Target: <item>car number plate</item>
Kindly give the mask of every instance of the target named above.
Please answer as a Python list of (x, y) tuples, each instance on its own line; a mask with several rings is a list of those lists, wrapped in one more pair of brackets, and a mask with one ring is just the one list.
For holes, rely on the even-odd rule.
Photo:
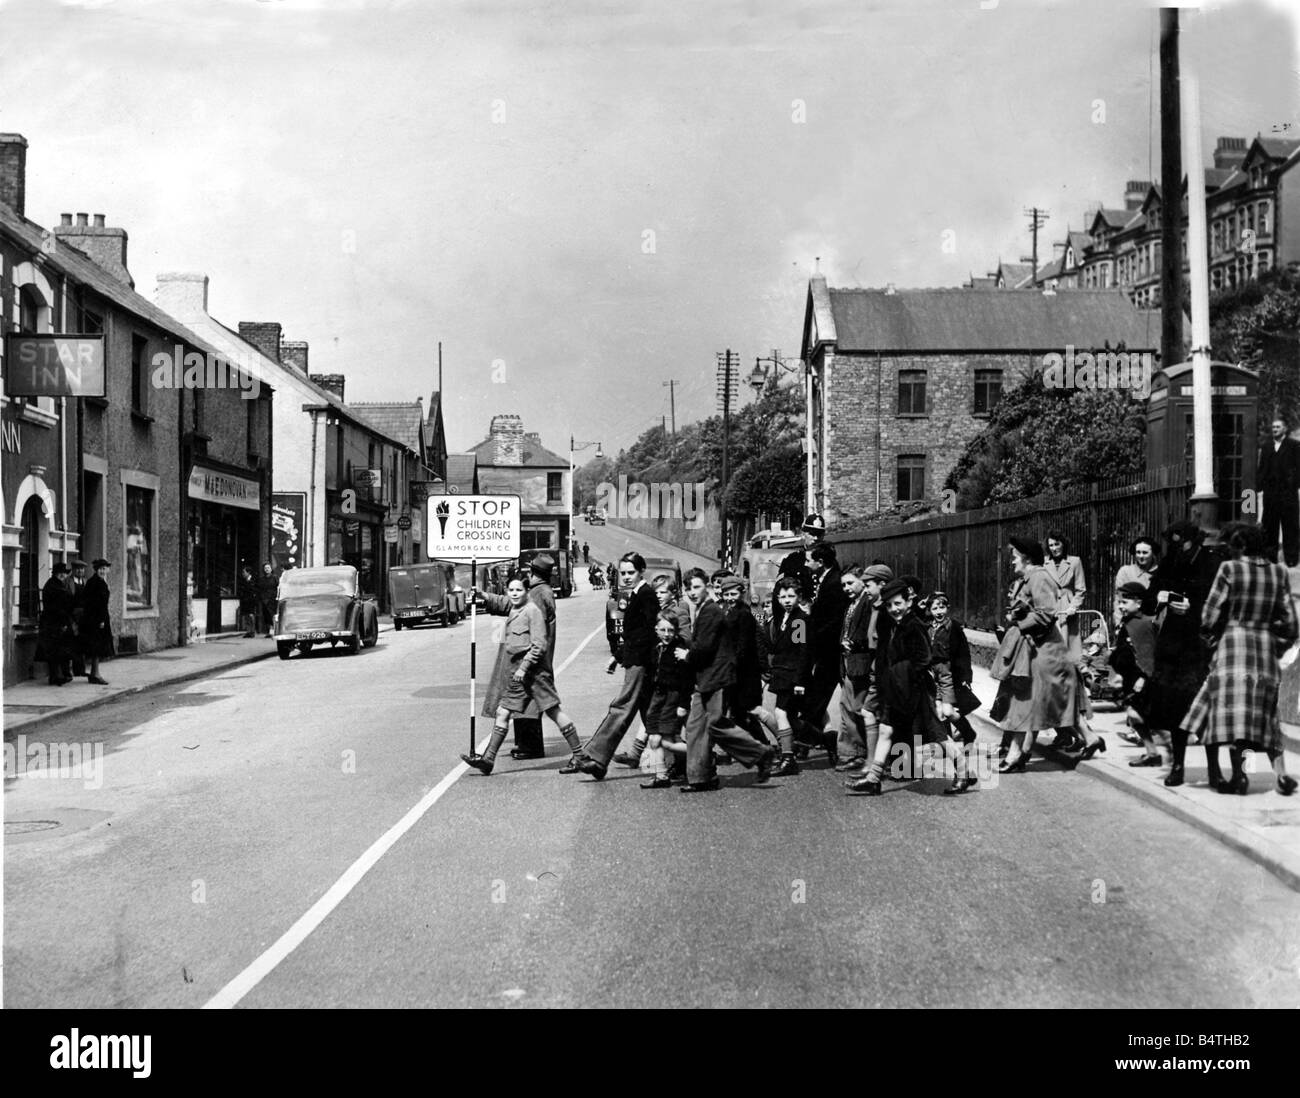
[(313, 631), (301, 631), (296, 634), (296, 639), (301, 640), (321, 640), (328, 639), (328, 632), (321, 630)]

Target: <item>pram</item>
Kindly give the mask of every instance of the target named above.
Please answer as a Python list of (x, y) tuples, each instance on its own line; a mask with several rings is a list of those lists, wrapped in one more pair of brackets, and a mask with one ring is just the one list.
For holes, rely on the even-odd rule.
[(589, 581), (593, 589), (600, 589), (605, 587), (605, 576), (604, 571), (597, 563), (592, 563), (588, 571)]
[(1106, 701), (1123, 706), (1123, 691), (1121, 677), (1110, 668), (1109, 661), (1112, 649), (1112, 643), (1109, 625), (1104, 614), (1095, 610), (1080, 610), (1078, 614), (1082, 647), (1080, 670), (1091, 699), (1095, 701)]

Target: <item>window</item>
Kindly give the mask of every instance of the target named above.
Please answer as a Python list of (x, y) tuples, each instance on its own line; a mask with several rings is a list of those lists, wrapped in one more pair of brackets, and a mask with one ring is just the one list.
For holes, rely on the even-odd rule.
[(132, 337), (131, 380), (131, 409), (144, 416), (148, 414), (148, 372), (146, 364), (147, 348), (147, 340), (143, 337), (136, 335)]
[(975, 370), (974, 398), (973, 415), (988, 415), (1000, 398), (1003, 382), (1003, 372), (998, 369)]
[(552, 472), (547, 474), (547, 500), (548, 504), (556, 504), (562, 502), (563, 483), (563, 474), (558, 472)]
[(1258, 205), (1258, 213), (1257, 218), (1258, 234), (1261, 236), (1269, 235), (1269, 203), (1266, 201), (1261, 201)]
[(900, 455), (897, 460), (897, 502), (925, 499), (925, 455)]
[(43, 515), (43, 502), (38, 498), (32, 497), (25, 503), (22, 513), (22, 537), (19, 558), (19, 618), (24, 621), (35, 622), (39, 618), (40, 602), (41, 531)]
[(154, 601), (154, 590), (152, 564), (155, 532), (154, 521), (155, 492), (151, 489), (128, 484), (125, 487), (125, 504), (123, 585), (126, 595), (127, 611), (152, 608)]
[(924, 415), (926, 411), (926, 370), (899, 370), (897, 415)]

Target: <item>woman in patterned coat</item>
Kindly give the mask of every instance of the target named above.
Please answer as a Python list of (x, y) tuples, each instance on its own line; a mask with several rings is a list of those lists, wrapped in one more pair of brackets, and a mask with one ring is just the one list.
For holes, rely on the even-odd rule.
[[(1286, 774), (1278, 706), (1280, 678), (1278, 655), (1300, 637), (1286, 569), (1267, 560), (1263, 531), (1255, 524), (1235, 523), (1225, 528), (1221, 537), (1234, 557), (1220, 565), (1202, 612), (1202, 631), (1211, 645), (1217, 640), (1210, 672), (1195, 697), (1182, 725), (1188, 732), (1199, 736), (1209, 756), (1217, 753), (1219, 745), (1229, 744), (1233, 777), (1215, 783), (1219, 793), (1247, 793), (1248, 783), (1242, 764), (1243, 748), (1250, 747), (1267, 752), (1275, 768), (1278, 791), (1287, 796), (1295, 791), (1297, 781)], [(1174, 762), (1181, 766), (1181, 753)]]

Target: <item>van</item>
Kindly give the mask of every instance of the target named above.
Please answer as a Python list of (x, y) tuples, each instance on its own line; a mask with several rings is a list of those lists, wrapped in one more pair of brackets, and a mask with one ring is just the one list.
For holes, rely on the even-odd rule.
[(432, 562), (427, 564), (394, 567), (389, 569), (389, 594), (395, 631), (427, 622), (439, 622), (446, 627), (464, 617), (464, 607), (457, 593), (458, 587), (451, 564)]

